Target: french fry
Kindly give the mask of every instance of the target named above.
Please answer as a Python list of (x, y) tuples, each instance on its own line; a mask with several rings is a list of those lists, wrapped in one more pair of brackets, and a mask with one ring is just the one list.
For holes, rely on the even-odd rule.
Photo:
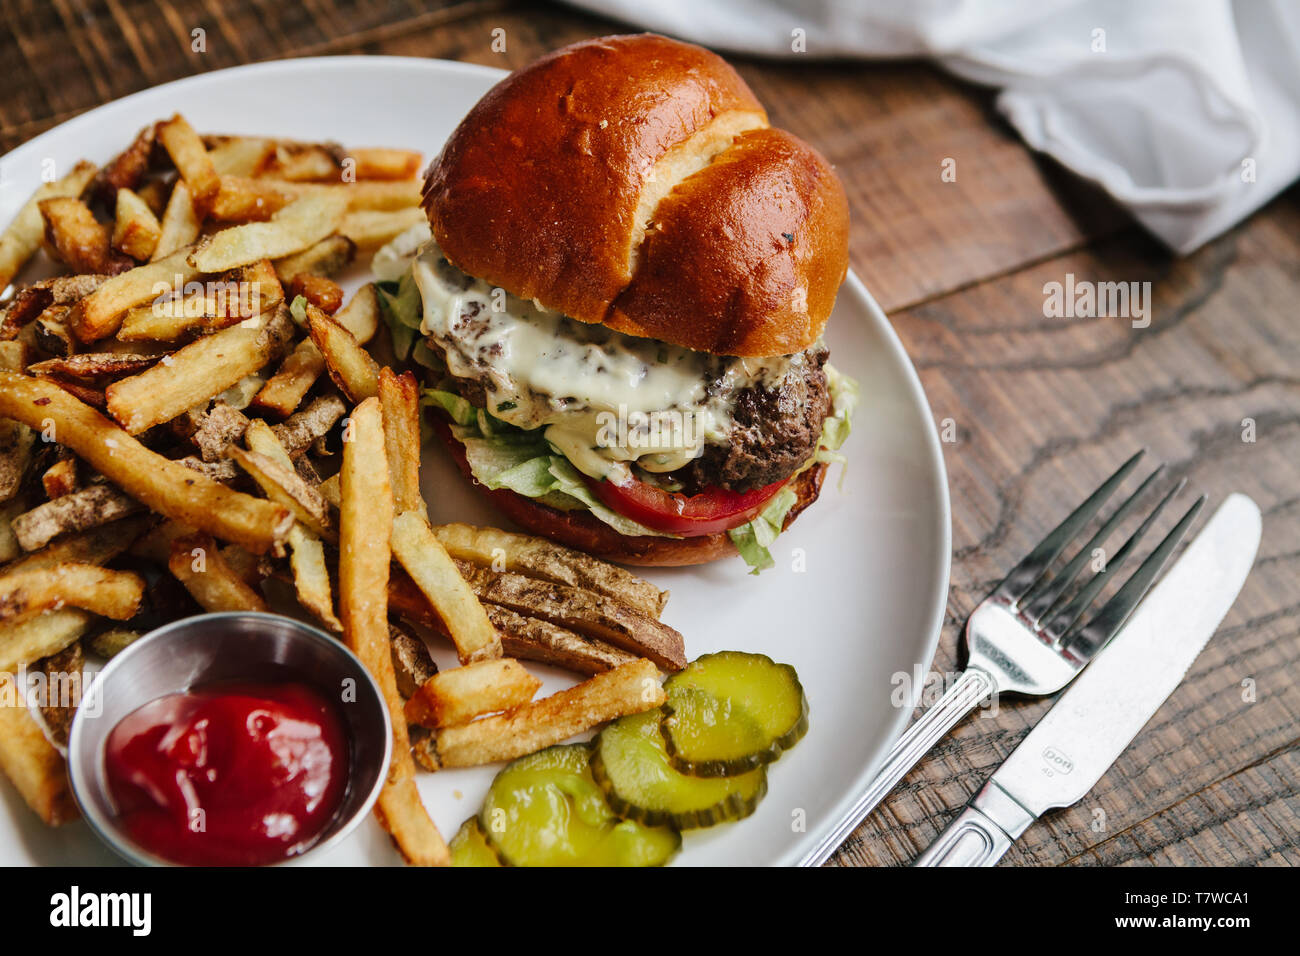
[(290, 299), (301, 296), (310, 304), (331, 315), (338, 311), (342, 304), (343, 294), (342, 288), (338, 284), (327, 278), (310, 274), (300, 273), (290, 281)]
[(76, 458), (68, 457), (55, 462), (41, 475), (41, 484), (47, 498), (53, 500), (72, 493), (80, 488)]
[(56, 182), (44, 184), (37, 189), (0, 236), (0, 292), (6, 287), (39, 249), (44, 233), (44, 223), (39, 204), (45, 200), (58, 197), (79, 197), (98, 172), (96, 165), (84, 161), (76, 164), (70, 172)]
[(262, 175), (290, 181), (337, 181), (340, 175), (341, 149), (333, 145), (280, 141), (275, 144), (273, 155), (261, 171)]
[(379, 366), (347, 329), (310, 303), (306, 308), (308, 327), (312, 340), (323, 355), (326, 369), (334, 382), (354, 403), (377, 395)]
[(276, 259), (303, 251), (336, 232), (346, 207), (346, 197), (324, 192), (305, 195), (284, 206), (268, 222), (256, 222), (226, 229), (200, 240), (189, 255), (187, 260), (192, 267), (206, 273), (221, 272), (265, 258)]
[(336, 540), (337, 532), (326, 501), (317, 490), (308, 484), (289, 466), (282, 465), (269, 456), (231, 446), (227, 454), (253, 478), (269, 499), (290, 509), (298, 520), (314, 534), (327, 540)]
[(433, 532), (453, 557), (498, 570), (509, 571), (593, 592), (618, 600), (651, 617), (658, 618), (668, 597), (668, 592), (661, 591), (649, 582), (624, 569), (581, 552), (558, 545), (546, 539), (497, 529), (454, 523), (434, 527)]
[(292, 196), (289, 192), (277, 188), (270, 181), (231, 176), (220, 176), (220, 189), (215, 196), (209, 213), (212, 219), (223, 222), (264, 222), (291, 201)]
[(5, 568), (4, 573), (56, 567), (62, 564), (75, 563), (102, 565), (128, 550), (146, 529), (150, 520), (146, 515), (134, 515), (101, 524), (84, 531), (64, 535), (41, 549), (27, 552)]
[(674, 629), (618, 600), (570, 586), (541, 581), (511, 572), (499, 572), (457, 561), (457, 566), (466, 582), (481, 601), (509, 608), (606, 642), (648, 659), (668, 671), (680, 670), (686, 663), (682, 635)]
[(41, 201), (39, 206), (46, 228), (46, 236), (56, 258), (77, 273), (115, 273), (129, 267), (128, 261), (112, 254), (109, 230), (97, 221), (88, 206), (79, 199), (71, 197), (57, 197)]
[(140, 130), (130, 145), (105, 167), (101, 175), (104, 199), (112, 199), (115, 192), (123, 189), (136, 190), (148, 170), (155, 141), (156, 124), (150, 124)]
[(544, 620), (527, 616), (497, 605), (485, 605), (489, 619), (500, 634), (503, 652), (516, 658), (535, 661), (586, 675), (600, 673), (636, 659), (636, 655), (610, 644), (577, 633)]
[(0, 768), (13, 784), (28, 805), (47, 825), (56, 826), (77, 818), (79, 813), (69, 782), (64, 758), (46, 738), (37, 722), (29, 712), (17, 682), (10, 673), (0, 673)]
[(15, 536), (25, 552), (36, 552), (57, 537), (101, 526), (141, 510), (140, 502), (107, 484), (93, 484), (82, 489), (46, 502), (16, 517), (12, 523)]
[(128, 647), (142, 636), (140, 632), (125, 628), (110, 628), (96, 634), (88, 639), (88, 644), (93, 653), (105, 658), (111, 658)]
[(10, 501), (19, 493), (31, 459), (35, 436), (32, 429), (18, 422), (9, 420), (0, 420), (0, 502)]
[(333, 316), (334, 320), (350, 332), (358, 343), (365, 344), (371, 341), (378, 329), (380, 318), (380, 310), (378, 296), (373, 283), (367, 283), (358, 290), (349, 303)]
[(223, 176), (255, 176), (274, 154), (276, 144), (272, 140), (252, 137), (235, 136), (227, 137), (204, 138), (208, 147), (208, 155), (219, 175)]
[(186, 262), (187, 250), (179, 250), (169, 256), (135, 268), (110, 278), (74, 306), (67, 319), (72, 331), (81, 342), (88, 343), (110, 336), (116, 332), (127, 310), (159, 298), (160, 290), (182, 286), (199, 273)]
[(104, 377), (117, 377), (136, 374), (152, 366), (160, 359), (162, 355), (122, 354), (107, 352), (84, 352), (63, 357), (57, 357), (29, 366), (28, 371), (35, 375), (48, 375), (60, 378), (72, 378), (88, 383)]
[(477, 662), (438, 673), (421, 685), (405, 704), (405, 714), (407, 721), (431, 728), (442, 728), (466, 723), (481, 715), (512, 710), (529, 702), (541, 686), (541, 681), (524, 669), (516, 659), (504, 658)]
[(582, 683), (545, 698), (528, 703), (510, 712), (480, 719), (459, 726), (443, 728), (416, 744), (426, 764), (446, 768), (474, 766), (515, 758), (561, 742), (609, 720), (659, 707), (665, 699), (655, 666), (645, 659), (638, 659), (592, 677)]
[(293, 326), (286, 308), (281, 307), (277, 312), (264, 314), (195, 341), (143, 373), (112, 383), (105, 391), (108, 412), (131, 434), (138, 434), (214, 397), (282, 354), (292, 334)]
[(391, 489), (387, 475), (381, 409), (376, 398), (362, 402), (352, 414), (352, 437), (344, 446), (341, 480), (339, 587), (344, 640), (377, 680), (389, 708), (393, 734), (393, 754), (387, 781), (376, 803), (376, 813), (407, 861), (421, 865), (448, 865), (448, 848), (420, 800), (414, 778), (414, 768), (402, 699), (397, 690), (388, 633), (387, 603), (392, 517)]
[(353, 171), (357, 180), (409, 180), (418, 175), (423, 158), (421, 153), (408, 150), (388, 148), (354, 148), (347, 151), (344, 161), (353, 160)]
[(374, 210), (362, 209), (348, 212), (336, 230), (361, 248), (373, 248), (383, 245), (412, 226), (426, 221), (426, 213), (417, 206), (394, 210)]
[(293, 415), (283, 423), (272, 427), (273, 432), (291, 456), (296, 456), (326, 435), (345, 414), (347, 406), (336, 395), (316, 397), (304, 410)]
[(112, 237), (113, 247), (139, 261), (148, 261), (156, 249), (162, 233), (162, 228), (158, 219), (143, 199), (129, 188), (121, 188), (117, 191), (115, 207), (115, 220)]
[(419, 414), (419, 391), (414, 375), (409, 371), (399, 375), (386, 366), (379, 371), (378, 394), (383, 411), (386, 450), (396, 513), (411, 512), (422, 516), (426, 514), (426, 506), (420, 490), (419, 473), (421, 442)]
[(93, 617), (87, 612), (70, 607), (47, 612), (19, 623), (5, 625), (0, 643), (0, 673), (11, 674), (41, 659), (59, 652), (80, 638), (86, 631)]
[(474, 593), (461, 576), (453, 561), (433, 535), (422, 511), (399, 514), (393, 521), (392, 546), (394, 555), (435, 609), (451, 636), (462, 664), (502, 657), (499, 637)]
[(280, 506), (227, 488), (153, 452), (108, 419), (52, 383), (14, 373), (0, 372), (0, 417), (11, 417), (37, 429), (53, 427), (57, 441), (126, 492), (153, 510), (258, 553), (279, 548), (293, 522), (292, 513)]
[(173, 296), (131, 309), (123, 317), (116, 336), (119, 341), (129, 343), (144, 341), (171, 342), (191, 334), (215, 332), (273, 309), (283, 301), (283, 289), (269, 260), (263, 259), (202, 285), (185, 296)]
[(40, 707), (42, 718), (53, 742), (62, 747), (67, 747), (69, 729), (81, 699), (84, 682), (84, 652), (79, 642), (74, 642), (61, 651), (44, 659), (40, 663), (44, 678), (44, 700)]
[(298, 274), (307, 273), (330, 277), (350, 264), (355, 255), (355, 245), (344, 236), (331, 235), (301, 252), (276, 260), (275, 269), (282, 281), (288, 281)]
[(0, 564), (5, 564), (19, 557), (22, 552), (12, 529), (12, 519), (26, 509), (27, 503), (21, 496), (11, 501), (0, 503)]
[(234, 611), (268, 611), (267, 605), (260, 595), (244, 581), (226, 559), (210, 535), (197, 534), (177, 538), (172, 544), (167, 564), (170, 571), (204, 609), (211, 612)]
[(118, 620), (128, 619), (138, 611), (144, 588), (144, 580), (132, 572), (108, 570), (92, 564), (65, 564), (54, 567), (0, 574), (0, 622), (15, 623), (32, 617), (44, 611), (67, 606), (80, 608)]
[(176, 183), (166, 205), (160, 225), (160, 236), (150, 261), (157, 262), (191, 246), (198, 238), (201, 225), (199, 216), (194, 206), (192, 195), (184, 181)]
[(316, 345), (309, 339), (303, 339), (294, 349), (254, 398), (253, 405), (283, 416), (292, 414), (316, 381), (325, 366), (324, 359)]
[(221, 399), (217, 399), (206, 411), (201, 414), (199, 424), (190, 438), (191, 443), (199, 450), (201, 458), (206, 462), (215, 462), (227, 457), (228, 447), (243, 436), (250, 423), (248, 418)]
[(349, 211), (395, 211), (418, 206), (421, 200), (422, 184), (421, 180), (411, 179), (403, 181), (363, 181), (339, 183), (310, 183), (264, 178), (254, 181), (281, 193), (293, 197), (321, 192), (332, 192), (347, 196)]
[(189, 190), (194, 207), (201, 212), (208, 209), (220, 189), (220, 179), (202, 140), (190, 124), (178, 113), (169, 120), (159, 125), (156, 132), (157, 139), (167, 151)]
[(395, 625), (390, 622), (389, 633), (398, 692), (404, 699), (408, 699), (415, 694), (419, 687), (439, 672), (422, 639)]
[[(290, 563), (296, 594), (300, 604), (314, 615), (321, 623), (334, 632), (341, 632), (342, 625), (334, 611), (331, 585), (323, 546), (319, 538), (300, 523), (296, 523), (289, 533)], [(245, 437), (250, 451), (291, 472), (293, 468), (292, 460), (268, 425), (264, 421), (254, 420), (248, 427)], [(327, 524), (332, 530), (333, 522)]]

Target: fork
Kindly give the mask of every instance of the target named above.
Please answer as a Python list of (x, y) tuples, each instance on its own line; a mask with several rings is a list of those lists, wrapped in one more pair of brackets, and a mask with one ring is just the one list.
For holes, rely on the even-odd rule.
[(1145, 453), (1139, 450), (1024, 558), (978, 605), (968, 619), (965, 631), (967, 667), (941, 698), (897, 741), (871, 785), (841, 822), (803, 861), (803, 866), (823, 863), (920, 759), (966, 715), (982, 701), (1001, 692), (1041, 697), (1061, 691), (1122, 627), (1168, 561), (1206, 499), (1202, 495), (1100, 611), (1083, 624), (1081, 618), (1110, 579), (1127, 560), (1168, 502), (1185, 486), (1181, 479), (1167, 492), (1116, 553), (1068, 599), (1065, 593), (1103, 542), (1133, 510), (1164, 469), (1159, 465), (1055, 575), (1047, 575), (1048, 568), (1105, 504)]

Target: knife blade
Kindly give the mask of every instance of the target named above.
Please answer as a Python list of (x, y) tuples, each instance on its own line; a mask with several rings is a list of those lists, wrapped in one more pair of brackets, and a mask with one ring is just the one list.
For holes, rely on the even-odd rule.
[(917, 866), (994, 866), (1015, 838), (1048, 809), (1073, 805), (1087, 794), (1179, 684), (1236, 599), (1253, 564), (1263, 527), (1258, 506), (1246, 495), (1232, 494), (1227, 498), (1180, 557), (1135, 610), (1128, 622), (1009, 756), (961, 814), (915, 862)]

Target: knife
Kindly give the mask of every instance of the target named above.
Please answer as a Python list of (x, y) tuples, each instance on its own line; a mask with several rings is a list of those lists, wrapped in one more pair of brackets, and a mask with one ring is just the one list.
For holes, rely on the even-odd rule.
[(970, 803), (913, 865), (924, 867), (993, 866), (1027, 827), (1049, 809), (1073, 805), (1087, 794), (1174, 690), (1217, 628), (1238, 595), (1253, 564), (1261, 536), (1261, 516), (1258, 506), (1244, 494), (1232, 494), (1227, 498), (1161, 581), (1153, 588), (1121, 630), (997, 770)]

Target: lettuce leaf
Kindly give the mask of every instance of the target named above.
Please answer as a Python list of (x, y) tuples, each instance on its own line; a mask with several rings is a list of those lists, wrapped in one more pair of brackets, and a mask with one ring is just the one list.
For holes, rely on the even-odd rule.
[(420, 330), (422, 315), (422, 301), (412, 273), (408, 270), (400, 280), (375, 283), (382, 315), (389, 329), (394, 352), (398, 359), (404, 361), (411, 356), (412, 349), (418, 341), (423, 345)]

